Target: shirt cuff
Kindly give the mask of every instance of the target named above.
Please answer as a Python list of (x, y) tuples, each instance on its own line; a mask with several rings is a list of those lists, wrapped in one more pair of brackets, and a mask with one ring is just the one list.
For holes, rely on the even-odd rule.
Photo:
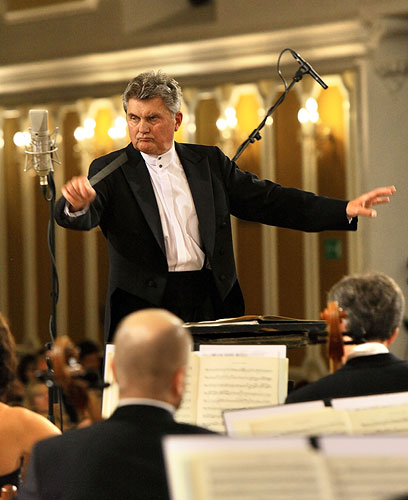
[(87, 213), (89, 209), (89, 204), (83, 209), (75, 212), (71, 212), (69, 208), (69, 204), (67, 201), (64, 208), (64, 214), (72, 218), (75, 218), (83, 215)]

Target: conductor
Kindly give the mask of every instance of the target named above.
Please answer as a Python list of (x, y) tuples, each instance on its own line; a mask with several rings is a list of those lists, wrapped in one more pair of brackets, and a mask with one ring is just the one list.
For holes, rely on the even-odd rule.
[[(357, 230), (357, 216), (376, 217), (375, 204), (387, 202), (395, 190), (394, 186), (378, 188), (351, 201), (332, 199), (257, 178), (254, 174), (243, 171), (217, 147), (174, 142), (174, 134), (182, 123), (180, 86), (173, 78), (161, 72), (147, 72), (139, 75), (130, 81), (122, 96), (131, 143), (124, 148), (96, 159), (91, 163), (88, 176), (74, 177), (61, 188), (63, 196), (56, 204), (56, 221), (63, 227), (87, 231), (99, 224), (107, 240), (110, 262), (109, 285), (105, 321), (105, 340), (110, 341), (119, 321), (130, 312), (149, 307), (163, 307), (186, 321), (210, 320), (244, 314), (244, 302), (237, 276), (234, 259), (230, 215), (250, 221), (305, 231), (340, 230)], [(93, 186), (92, 178), (115, 160), (120, 160), (120, 166)]]

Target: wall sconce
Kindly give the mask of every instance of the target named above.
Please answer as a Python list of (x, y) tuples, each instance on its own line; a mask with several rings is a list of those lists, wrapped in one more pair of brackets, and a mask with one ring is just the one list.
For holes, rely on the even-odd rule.
[(84, 122), (83, 126), (80, 126), (75, 129), (74, 134), (75, 139), (79, 142), (81, 142), (87, 139), (91, 139), (94, 137), (96, 124), (95, 120), (92, 118), (88, 118), (84, 120)]
[(329, 145), (327, 144), (335, 144), (335, 139), (329, 126), (325, 126), (321, 123), (318, 111), (318, 102), (313, 98), (308, 98), (305, 103), (305, 107), (302, 107), (298, 112), (298, 120), (302, 125), (302, 133), (304, 133), (306, 137), (313, 138), (319, 150)]
[(318, 107), (318, 103), (315, 99), (310, 97), (306, 100), (305, 107), (302, 107), (298, 112), (298, 121), (303, 124), (310, 123), (317, 123), (319, 119)]
[[(223, 140), (229, 141), (233, 136), (232, 132), (235, 128), (238, 122), (236, 115), (236, 110), (232, 107), (227, 107), (224, 112), (224, 116), (219, 118), (216, 122), (216, 126), (220, 132)], [(227, 147), (225, 144), (223, 147)]]
[[(21, 132), (23, 131), (17, 131), (13, 136), (13, 142), (18, 149), (16, 153), (16, 159), (20, 162), (27, 161), (27, 156), (24, 151), (30, 146), (31, 142), (31, 134), (27, 131)], [(4, 145), (4, 139), (1, 137), (3, 145)]]
[(225, 109), (224, 113), (224, 117), (219, 118), (216, 123), (217, 128), (222, 132), (226, 131), (229, 129), (233, 129), (236, 127), (237, 123), (236, 111), (233, 107), (229, 107)]
[(109, 128), (108, 133), (109, 137), (114, 140), (118, 139), (122, 139), (126, 137), (127, 131), (127, 123), (125, 118), (123, 117), (118, 117), (114, 120), (114, 124), (113, 127)]
[[(74, 137), (78, 142), (76, 149), (78, 153), (85, 153), (91, 156), (100, 156), (107, 153), (114, 147), (123, 147), (122, 143), (127, 134), (127, 123), (125, 117), (117, 117), (111, 125), (109, 129), (98, 128), (96, 121), (92, 118), (85, 119), (82, 126), (77, 127), (74, 132)], [(114, 145), (111, 144), (113, 140)]]
[[(24, 148), (29, 146), (31, 141), (31, 136), (29, 132), (25, 131), (26, 132), (16, 132), (13, 137), (13, 141), (16, 146), (20, 148)], [(4, 140), (3, 143), (4, 145)]]

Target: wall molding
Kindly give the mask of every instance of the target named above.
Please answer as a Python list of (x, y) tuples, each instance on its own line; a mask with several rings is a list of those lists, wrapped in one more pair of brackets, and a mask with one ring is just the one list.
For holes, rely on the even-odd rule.
[[(304, 58), (315, 63), (324, 61), (332, 65), (334, 61), (355, 59), (367, 55), (367, 33), (360, 21), (347, 21), (300, 28), (219, 38), (189, 42), (161, 45), (135, 49), (79, 56), (68, 58), (25, 63), (0, 67), (0, 96), (10, 95), (50, 89), (95, 85), (120, 83), (125, 82), (141, 71), (153, 68), (160, 68), (178, 78), (191, 77), (209, 78), (214, 74), (222, 75), (239, 71), (248, 71), (265, 68), (274, 70), (280, 51), (289, 46), (300, 52)], [(296, 64), (289, 54), (281, 60), (283, 67)]]
[(66, 2), (52, 5), (42, 6), (36, 6), (25, 9), (8, 9), (5, 2), (0, 13), (2, 17), (7, 24), (16, 24), (34, 21), (50, 19), (58, 17), (62, 17), (68, 15), (77, 15), (84, 12), (87, 12), (96, 10), (98, 6), (99, 0), (83, 0), (71, 1), (67, 0)]

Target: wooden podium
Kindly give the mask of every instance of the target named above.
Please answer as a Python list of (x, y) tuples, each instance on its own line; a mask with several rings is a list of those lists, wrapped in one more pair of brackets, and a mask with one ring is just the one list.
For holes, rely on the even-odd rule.
[(249, 315), (236, 318), (216, 320), (208, 322), (187, 323), (183, 326), (189, 329), (193, 337), (195, 350), (200, 344), (276, 344), (285, 345), (289, 348), (302, 347), (310, 344), (325, 343), (326, 335), (326, 322), (322, 320), (302, 320), (276, 316), (255, 316)]

